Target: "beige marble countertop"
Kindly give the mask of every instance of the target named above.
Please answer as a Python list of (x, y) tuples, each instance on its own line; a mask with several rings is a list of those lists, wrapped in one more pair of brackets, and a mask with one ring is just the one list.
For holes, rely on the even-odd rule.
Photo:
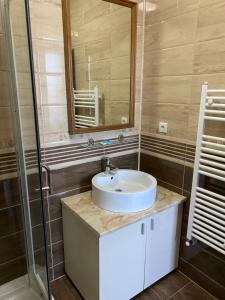
[(172, 206), (180, 203), (185, 200), (185, 197), (160, 186), (157, 186), (157, 199), (153, 207), (150, 208), (150, 209), (135, 213), (116, 213), (110, 212), (100, 208), (93, 203), (91, 199), (91, 191), (68, 197), (62, 199), (62, 205), (70, 209), (74, 215), (78, 216), (81, 220), (89, 226), (97, 235), (101, 236), (123, 227), (127, 225), (135, 222), (143, 218), (147, 217)]

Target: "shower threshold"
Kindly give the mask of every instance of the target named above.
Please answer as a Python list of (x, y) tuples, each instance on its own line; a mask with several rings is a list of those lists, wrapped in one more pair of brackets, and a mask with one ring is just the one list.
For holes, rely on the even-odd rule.
[(12, 281), (1, 286), (0, 287), (0, 300), (42, 300), (42, 298), (32, 289), (28, 287), (27, 281), (27, 277), (26, 275)]

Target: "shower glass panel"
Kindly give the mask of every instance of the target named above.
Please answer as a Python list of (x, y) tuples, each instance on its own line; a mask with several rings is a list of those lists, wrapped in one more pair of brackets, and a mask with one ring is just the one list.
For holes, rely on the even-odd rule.
[[(16, 162), (15, 166), (16, 170), (15, 175), (18, 179), (19, 186), (18, 190), (21, 208), (21, 245), (14, 245), (25, 249), (24, 271), (20, 275), (22, 275), (27, 269), (27, 288), (35, 292), (38, 298), (37, 299), (50, 299), (47, 261), (46, 250), (46, 240), (44, 210), (43, 204), (42, 183), (40, 161), (40, 148), (37, 113), (37, 107), (35, 94), (33, 60), (32, 58), (29, 16), (29, 3), (25, 0), (1, 0), (0, 22), (4, 33), (5, 53), (5, 57), (7, 60), (6, 76), (8, 77), (11, 111), (12, 133), (14, 136), (15, 146), (14, 150)], [(16, 275), (10, 278), (15, 279)]]

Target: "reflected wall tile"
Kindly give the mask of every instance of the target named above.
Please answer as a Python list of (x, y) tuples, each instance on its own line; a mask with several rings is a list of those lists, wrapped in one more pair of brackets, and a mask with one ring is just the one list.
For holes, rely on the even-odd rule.
[(221, 38), (223, 39), (219, 39), (211, 41), (203, 42), (196, 45), (195, 50), (194, 71), (195, 74), (209, 73), (224, 72), (225, 72), (225, 38)]
[(110, 3), (108, 2), (101, 2), (95, 1), (95, 2), (94, 6), (88, 7), (90, 8), (85, 11), (84, 12), (84, 24), (86, 24), (92, 21), (96, 21), (99, 17), (107, 15), (110, 13)]
[(118, 101), (119, 99), (122, 101), (129, 101), (130, 97), (130, 80), (128, 79), (123, 79), (121, 80), (110, 80), (109, 89), (110, 87), (110, 100), (113, 101)]
[(148, 51), (158, 49), (163, 49), (180, 45), (184, 45), (186, 44), (193, 43), (195, 36), (197, 20), (197, 11), (193, 11), (193, 12), (178, 16), (150, 26), (145, 26), (145, 51)]
[(0, 107), (3, 106), (10, 106), (10, 97), (9, 86), (8, 77), (8, 73), (4, 71), (0, 71)]
[(42, 97), (42, 104), (47, 105), (67, 105), (66, 91), (65, 82), (65, 74), (59, 75), (44, 74), (44, 75), (40, 74), (40, 81)]
[(45, 134), (56, 133), (64, 132), (68, 132), (67, 117), (67, 107), (65, 106), (44, 106), (43, 109), (44, 129), (43, 129)]
[(213, 5), (208, 6), (204, 8), (200, 8), (199, 10), (199, 14), (197, 32), (197, 41), (201, 41), (219, 38), (225, 36), (225, 21), (224, 17), (225, 5), (224, 0), (223, 2), (215, 6), (213, 1)]
[(192, 79), (192, 75), (188, 76), (178, 76), (158, 77), (144, 78), (143, 83), (143, 101), (148, 101), (152, 103), (163, 103), (184, 104), (188, 104), (190, 100), (191, 95)]
[(193, 64), (194, 52), (194, 48), (192, 44), (187, 46), (178, 47), (162, 50), (154, 51), (150, 51), (145, 53), (144, 73), (144, 77), (152, 76), (156, 75), (160, 76), (171, 75), (185, 75), (192, 74)]
[(63, 42), (63, 35), (62, 16), (62, 12), (61, 3), (48, 2), (38, 1), (31, 1), (30, 8), (32, 28), (32, 32), (33, 38), (39, 38), (52, 39)]
[[(110, 79), (110, 71), (111, 73), (110, 66), (110, 60), (101, 60), (93, 63), (91, 63), (90, 68), (90, 72), (91, 80), (97, 80)], [(86, 78), (88, 81), (88, 73), (86, 70)]]
[(64, 53), (64, 47), (63, 43), (54, 41), (40, 40), (36, 40), (34, 45), (35, 57), (37, 63), (36, 64), (36, 71), (43, 73), (59, 73), (61, 74), (65, 72)]
[(121, 79), (125, 79), (130, 78), (130, 57), (128, 56), (122, 56), (124, 57), (119, 57), (111, 59), (110, 74), (111, 72), (111, 79), (117, 79), (115, 80)]
[[(84, 48), (85, 54), (85, 60), (87, 64), (89, 57), (91, 61), (91, 62), (109, 58), (111, 57), (111, 44), (110, 37), (107, 38), (103, 40), (97, 40), (90, 43), (86, 44)], [(78, 60), (78, 63), (83, 61)]]
[(111, 34), (111, 53), (112, 57), (124, 56), (128, 56), (130, 55), (130, 51), (131, 39), (130, 31), (122, 31), (120, 32), (116, 31)]

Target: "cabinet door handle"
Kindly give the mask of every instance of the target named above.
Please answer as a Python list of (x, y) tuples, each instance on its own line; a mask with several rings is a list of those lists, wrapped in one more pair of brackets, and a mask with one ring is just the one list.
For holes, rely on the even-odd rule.
[(151, 219), (150, 226), (150, 227), (153, 232), (154, 228), (154, 219)]
[(145, 231), (145, 224), (143, 222), (141, 225), (141, 234), (144, 235)]

